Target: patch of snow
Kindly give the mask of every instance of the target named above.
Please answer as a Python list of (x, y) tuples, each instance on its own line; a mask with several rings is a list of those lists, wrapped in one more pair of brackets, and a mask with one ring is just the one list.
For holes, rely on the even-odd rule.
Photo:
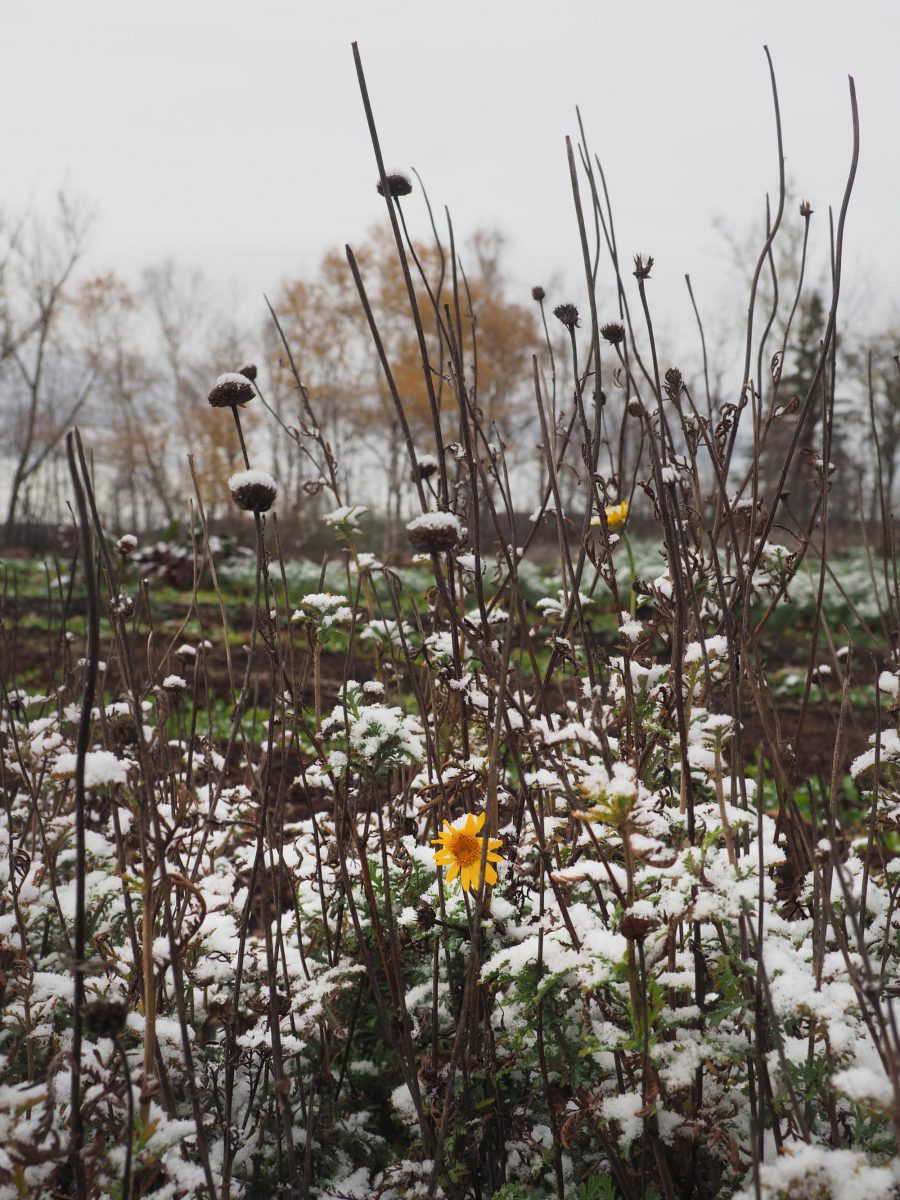
[[(113, 783), (127, 783), (127, 770), (128, 764), (109, 751), (96, 750), (87, 752), (85, 759), (84, 783), (86, 788), (91, 789)], [(54, 778), (59, 779), (75, 778), (77, 759), (76, 753), (66, 753), (58, 756), (51, 773)]]

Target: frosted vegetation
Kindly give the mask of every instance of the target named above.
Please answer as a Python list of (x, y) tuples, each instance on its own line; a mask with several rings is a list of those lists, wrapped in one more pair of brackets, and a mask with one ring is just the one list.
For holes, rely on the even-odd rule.
[[(789, 404), (770, 354), (789, 360), (794, 297), (751, 321), (742, 393), (720, 402), (656, 359), (647, 291), (652, 259), (623, 281), (600, 180), (585, 153), (579, 193), (622, 288), (607, 296), (596, 280), (586, 233), (588, 307), (558, 306), (566, 355), (534, 363), (545, 467), (534, 522), (558, 533), (549, 560), (516, 525), (502, 442), (478, 409), (473, 381), (475, 323), (422, 284), (411, 306), (411, 330), (436, 330), (442, 371), (425, 368), (420, 385), (434, 400), (433, 446), (404, 441), (419, 503), (402, 561), (381, 565), (360, 506), (346, 503), (339, 466), (299, 373), (297, 428), (331, 549), (327, 563), (287, 562), (280, 549), (276, 479), (253, 466), (240, 425), (248, 375), (226, 373), (212, 388), (213, 417), (238, 433), (245, 470), (230, 480), (255, 552), (229, 567), (198, 492), (189, 585), (174, 619), (140, 575), (141, 538), (106, 531), (78, 436), (67, 443), (80, 552), (53, 578), (37, 662), (16, 673), (28, 635), (14, 567), (5, 596), (0, 754), (0, 1200), (29, 1196), (138, 1197), (494, 1198), (806, 1197), (877, 1200), (900, 1194), (900, 1040), (896, 1008), (900, 985), (900, 670), (893, 524), (861, 519), (856, 554), (834, 558), (829, 540), (835, 322), (826, 325), (816, 369)], [(416, 270), (396, 209), (411, 190), (378, 172), (400, 257)], [(386, 368), (385, 386), (403, 430), (403, 402)], [(757, 268), (767, 270), (777, 220)]]

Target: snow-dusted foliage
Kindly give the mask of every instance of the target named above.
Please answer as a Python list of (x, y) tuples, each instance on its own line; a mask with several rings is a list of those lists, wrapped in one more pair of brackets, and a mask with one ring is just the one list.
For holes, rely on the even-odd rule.
[[(893, 865), (875, 866), (868, 846), (827, 828), (804, 866), (777, 802), (759, 793), (759, 776), (736, 762), (737, 722), (721, 705), (733, 686), (734, 656), (714, 612), (682, 642), (680, 663), (659, 653), (674, 637), (671, 576), (655, 579), (637, 617), (612, 609), (618, 644), (589, 670), (573, 631), (566, 588), (524, 604), (535, 645), (566, 651), (560, 703), (549, 709), (521, 657), (497, 640), (497, 606), (479, 622), (479, 575), (455, 565), (465, 634), (459, 634), (433, 595), (426, 623), (391, 620), (335, 591), (271, 597), (269, 652), (284, 668), (303, 647), (316, 658), (322, 637), (355, 629), (359, 647), (391, 652), (383, 679), (347, 680), (324, 706), (298, 682), (272, 700), (279, 727), (299, 750), (290, 805), (251, 746), (229, 764), (216, 739), (184, 737), (177, 714), (194, 681), (168, 672), (148, 700), (95, 704), (84, 765), (84, 908), (87, 932), (80, 1085), (86, 1124), (84, 1163), (94, 1194), (118, 1194), (131, 1129), (130, 1175), (152, 1197), (203, 1195), (226, 1180), (236, 1196), (294, 1172), (312, 1196), (427, 1195), (443, 1110), (450, 1105), (436, 1193), (449, 1195), (489, 1150), (506, 1195), (553, 1194), (560, 1173), (567, 1193), (609, 1174), (626, 1195), (653, 1145), (655, 1179), (702, 1194), (753, 1196), (755, 1171), (762, 1196), (893, 1196), (900, 1179), (890, 1148), (897, 1101), (892, 1029), (900, 922)], [(39, 694), (11, 688), (2, 728), (6, 804), (0, 856), (0, 1055), (0, 1198), (52, 1189), (68, 1167), (73, 1036), (72, 944), (78, 899), (76, 786), (80, 708), (60, 689)], [(444, 820), (460, 831), (465, 813), (488, 814), (498, 880), (480, 899), (445, 880), (430, 842)], [(875, 837), (898, 827), (896, 674), (883, 672), (880, 732), (852, 770), (873, 797)], [(172, 653), (190, 677), (198, 659), (184, 644)], [(596, 586), (579, 597), (586, 612), (602, 608)]]
[[(533, 292), (543, 332), (521, 310), (531, 410), (517, 391), (510, 347), (494, 358), (492, 296), (469, 286), (458, 245), (421, 255), (396, 218), (414, 188), (404, 176), (383, 177), (413, 323), (404, 331), (382, 312), (384, 265), (348, 259), (384, 378), (370, 395), (390, 416), (387, 512), (351, 503), (337, 453), (348, 382), (317, 372), (315, 342), (277, 358), (281, 395), (270, 407), (254, 368), (221, 377), (208, 396), (224, 427), (236, 426), (246, 470), (231, 479), (235, 503), (253, 514), (254, 552), (228, 567), (199, 503), (200, 527), (177, 555), (125, 534), (111, 554), (77, 437), (69, 440), (79, 570), (19, 602), (15, 579), (0, 596), (0, 1197), (382, 1200), (667, 1200), (737, 1196), (785, 1200), (883, 1200), (900, 1195), (900, 680), (898, 566), (872, 549), (897, 546), (892, 511), (897, 439), (890, 421), (891, 469), (878, 470), (858, 566), (834, 570), (828, 512), (848, 499), (835, 422), (836, 318), (846, 203), (832, 234), (833, 298), (809, 309), (777, 287), (785, 194), (769, 207), (735, 388), (708, 365), (694, 384), (662, 359), (647, 292), (655, 262), (639, 254), (623, 280), (605, 183), (585, 145), (570, 153), (589, 306)], [(276, 480), (252, 467), (238, 409), (257, 394), (285, 437), (284, 513), (270, 517)], [(524, 512), (520, 507), (502, 439), (514, 436), (541, 456)], [(327, 539), (327, 562), (285, 563), (280, 556), (292, 514), (302, 537)], [(22, 674), (20, 650), (43, 598), (51, 619)], [(155, 580), (188, 590), (179, 620), (154, 595)], [(340, 351), (351, 315), (342, 302), (330, 335)]]

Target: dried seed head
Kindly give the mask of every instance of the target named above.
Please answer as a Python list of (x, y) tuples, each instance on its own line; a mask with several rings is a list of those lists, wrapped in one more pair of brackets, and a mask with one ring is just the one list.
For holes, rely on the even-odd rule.
[(244, 374), (236, 372), (231, 372), (219, 376), (208, 396), (208, 402), (212, 407), (219, 408), (242, 406), (254, 398), (255, 392), (252, 384)]
[(434, 908), (425, 900), (419, 902), (416, 908), (416, 917), (419, 928), (426, 932), (433, 928), (436, 922), (436, 914)]
[(577, 308), (574, 304), (569, 303), (565, 303), (558, 306), (554, 309), (554, 314), (568, 329), (573, 330), (580, 325), (580, 319)]
[(536, 286), (532, 288), (531, 294), (534, 301), (541, 302), (545, 299), (546, 294), (544, 288), (540, 286)]
[(251, 363), (247, 363), (239, 369), (238, 374), (242, 375), (248, 380), (252, 382), (256, 380), (258, 372), (256, 364)]
[[(409, 195), (412, 190), (412, 184), (410, 179), (405, 174), (398, 172), (385, 175), (386, 181), (389, 193), (395, 199)], [(384, 195), (384, 189), (380, 179), (376, 185), (376, 189), (380, 195)]]
[(627, 939), (633, 941), (643, 941), (650, 932), (659, 927), (659, 922), (650, 916), (626, 910), (619, 922), (618, 931)]
[(138, 544), (138, 540), (136, 536), (132, 534), (125, 534), (118, 539), (115, 544), (116, 549), (123, 559), (129, 557), (137, 548)]
[(95, 1037), (115, 1038), (124, 1028), (128, 1011), (126, 1005), (122, 1002), (103, 999), (97, 999), (84, 1004), (80, 1010), (86, 1031)]
[(132, 597), (125, 593), (121, 593), (110, 601), (108, 607), (110, 611), (123, 617), (127, 618), (133, 614), (135, 605)]
[(650, 277), (650, 273), (654, 264), (654, 260), (652, 256), (648, 256), (645, 262), (640, 254), (635, 256), (634, 263), (635, 266), (634, 275), (638, 280), (645, 280)]
[(600, 331), (602, 337), (610, 344), (614, 346), (623, 342), (625, 337), (625, 330), (623, 325), (617, 322), (613, 322), (601, 326)]
[(266, 472), (258, 470), (248, 470), (234, 474), (228, 481), (234, 502), (243, 510), (261, 513), (270, 509), (277, 495), (277, 485), (273, 477)]
[(417, 457), (416, 466), (411, 473), (411, 478), (414, 483), (417, 480), (424, 480), (433, 476), (438, 472), (439, 468), (438, 460), (432, 455), (425, 454)]
[(187, 687), (187, 682), (183, 677), (176, 674), (170, 674), (163, 679), (162, 686), (169, 695), (174, 698), (178, 698), (185, 694)]
[(808, 219), (814, 211), (809, 201), (805, 199), (800, 202), (800, 214), (803, 218)]
[(425, 553), (438, 553), (454, 549), (461, 539), (462, 533), (458, 518), (454, 514), (445, 512), (429, 512), (415, 519), (407, 525), (407, 535), (415, 550)]
[(677, 401), (684, 390), (684, 386), (682, 374), (678, 368), (673, 367), (666, 370), (664, 389), (668, 398), (672, 401)]

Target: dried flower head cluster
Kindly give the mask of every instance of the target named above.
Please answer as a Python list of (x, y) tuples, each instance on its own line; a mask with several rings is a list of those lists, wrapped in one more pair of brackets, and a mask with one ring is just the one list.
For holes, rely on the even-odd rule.
[(86, 1003), (82, 1009), (85, 1030), (92, 1036), (100, 1038), (116, 1038), (125, 1027), (128, 1011), (127, 1007), (122, 1001), (109, 1000), (100, 998)]
[(406, 528), (408, 539), (417, 551), (425, 553), (439, 553), (455, 549), (461, 540), (462, 530), (459, 520), (454, 514), (445, 512), (431, 512), (424, 514), (408, 523)]
[(681, 371), (676, 367), (672, 367), (666, 370), (663, 387), (665, 394), (668, 400), (677, 404), (685, 389), (684, 381)]
[(574, 330), (580, 326), (580, 318), (577, 307), (571, 303), (563, 303), (554, 308), (554, 314), (560, 322), (570, 330)]
[(434, 455), (427, 454), (417, 456), (416, 463), (410, 474), (410, 478), (415, 482), (417, 480), (426, 480), (436, 475), (440, 468), (438, 460)]
[(227, 482), (234, 502), (242, 510), (259, 515), (270, 510), (277, 496), (277, 485), (275, 479), (266, 471), (250, 468), (238, 411), (257, 395), (254, 383), (257, 377), (257, 366), (248, 362), (239, 371), (220, 374), (208, 396), (209, 404), (215, 408), (231, 408), (247, 468), (232, 475)]
[(256, 393), (252, 383), (247, 376), (239, 372), (231, 372), (220, 375), (208, 395), (208, 402), (214, 408), (242, 407), (254, 399)]
[(277, 484), (273, 477), (265, 471), (251, 469), (236, 473), (230, 477), (228, 482), (234, 502), (239, 508), (256, 513), (266, 512), (273, 506), (277, 493)]
[(654, 258), (649, 256), (645, 259), (639, 254), (634, 257), (634, 270), (633, 274), (638, 281), (642, 282), (650, 278), (651, 272), (654, 265)]
[[(392, 198), (397, 199), (409, 195), (413, 191), (411, 179), (404, 173), (398, 172), (393, 172), (386, 175), (386, 181), (389, 194)], [(380, 178), (376, 184), (376, 189), (379, 195), (384, 195), (384, 187)]]

